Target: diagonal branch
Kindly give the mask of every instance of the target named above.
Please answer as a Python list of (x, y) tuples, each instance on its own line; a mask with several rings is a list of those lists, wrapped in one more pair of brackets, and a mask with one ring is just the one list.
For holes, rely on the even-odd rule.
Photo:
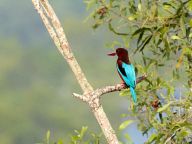
[(48, 31), (55, 44), (60, 52), (68, 63), (72, 70), (75, 75), (76, 78), (79, 83), (79, 84), (84, 92), (88, 92), (93, 90), (92, 86), (90, 85), (80, 67), (72, 52), (72, 51), (66, 37), (63, 29), (60, 22), (51, 6), (48, 1), (49, 0), (32, 0), (33, 3), (42, 20)]

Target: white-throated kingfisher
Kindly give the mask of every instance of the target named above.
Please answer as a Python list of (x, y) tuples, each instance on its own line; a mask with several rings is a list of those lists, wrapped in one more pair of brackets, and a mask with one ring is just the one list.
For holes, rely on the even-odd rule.
[(130, 88), (130, 91), (134, 102), (136, 103), (137, 101), (137, 97), (135, 92), (136, 82), (136, 78), (134, 66), (132, 65), (129, 59), (128, 51), (124, 48), (118, 48), (117, 47), (116, 52), (108, 54), (109, 56), (113, 56), (117, 55), (118, 56), (117, 63), (117, 70), (121, 78), (126, 85), (126, 86)]

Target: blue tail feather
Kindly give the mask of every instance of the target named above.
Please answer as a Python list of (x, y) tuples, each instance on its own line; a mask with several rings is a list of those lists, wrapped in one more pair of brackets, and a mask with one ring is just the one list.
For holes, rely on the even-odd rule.
[(137, 101), (137, 97), (135, 91), (133, 87), (130, 87), (130, 91), (134, 102), (136, 103)]

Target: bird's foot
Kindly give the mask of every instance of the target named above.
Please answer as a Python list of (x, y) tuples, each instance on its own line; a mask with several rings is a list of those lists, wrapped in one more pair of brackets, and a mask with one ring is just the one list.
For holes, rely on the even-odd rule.
[(120, 83), (125, 86), (123, 87), (126, 88), (127, 88), (127, 86), (125, 82)]

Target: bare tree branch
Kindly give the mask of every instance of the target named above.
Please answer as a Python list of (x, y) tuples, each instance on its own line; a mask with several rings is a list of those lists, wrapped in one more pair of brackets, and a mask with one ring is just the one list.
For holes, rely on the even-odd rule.
[[(80, 99), (85, 102), (88, 102), (88, 104), (90, 100), (92, 101), (93, 98), (94, 99), (99, 99), (100, 97), (101, 96), (105, 94), (113, 92), (122, 90), (128, 88), (125, 84), (121, 83), (123, 84), (117, 84), (113, 86), (106, 86), (102, 88), (99, 88), (95, 90), (88, 94), (89, 95), (91, 95), (91, 99), (86, 99), (87, 95), (86, 97), (87, 94), (82, 95), (75, 93), (73, 93), (73, 96)], [(138, 84), (139, 83), (145, 79), (146, 79), (147, 75), (146, 74), (138, 78), (137, 79), (136, 83)]]
[(49, 0), (32, 0), (33, 3), (37, 11), (40, 15), (42, 19), (42, 20), (55, 44), (60, 52), (68, 63), (74, 73), (77, 80), (78, 80), (79, 84), (84, 92), (89, 92), (93, 90), (93, 89), (87, 80), (79, 65), (74, 56), (72, 52), (69, 44), (66, 37), (63, 29), (60, 23), (60, 22), (51, 6), (48, 1)]
[[(102, 92), (102, 94), (100, 95), (106, 94), (112, 92), (119, 91), (128, 87), (125, 86), (125, 84), (117, 84), (114, 86), (106, 86), (102, 88), (101, 88), (97, 90)], [(137, 84), (144, 80), (145, 78), (146, 80), (147, 75), (146, 74), (142, 76), (138, 78), (137, 78), (136, 82)]]
[[(88, 104), (96, 118), (109, 144), (117, 144), (119, 143), (115, 133), (111, 126), (109, 121), (104, 111), (100, 102), (100, 97), (101, 95), (115, 91), (121, 90), (121, 89), (125, 88), (125, 85), (121, 84), (117, 84), (116, 86), (107, 86), (103, 88), (97, 89), (94, 91), (92, 87), (86, 78), (78, 63), (73, 54), (62, 27), (59, 20), (50, 4), (49, 4), (48, 0), (32, 0), (32, 2), (35, 8), (39, 14), (45, 26), (54, 42), (58, 49), (65, 59), (69, 65), (73, 72), (80, 86), (83, 91), (83, 95), (81, 95), (73, 93), (74, 96), (84, 101)], [(139, 82), (146, 78), (146, 76), (142, 76), (144, 77), (137, 79), (137, 82)]]

